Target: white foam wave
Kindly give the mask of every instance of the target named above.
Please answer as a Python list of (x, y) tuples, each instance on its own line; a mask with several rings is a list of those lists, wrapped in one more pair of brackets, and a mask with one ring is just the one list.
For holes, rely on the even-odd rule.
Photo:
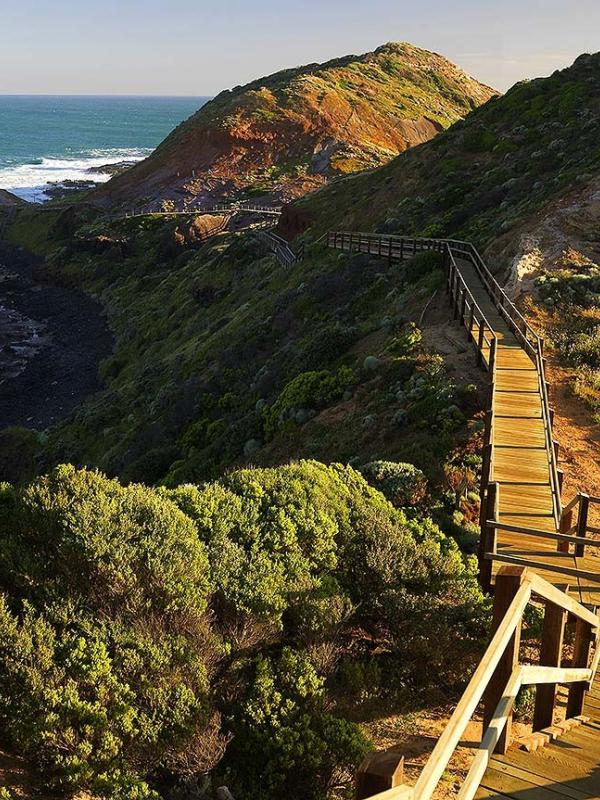
[(91, 180), (97, 183), (107, 182), (111, 176), (105, 173), (88, 171), (91, 169), (124, 161), (139, 161), (147, 156), (151, 149), (133, 149), (111, 150), (92, 150), (84, 156), (69, 158), (42, 158), (36, 163), (21, 164), (0, 168), (0, 189), (5, 189), (30, 202), (43, 202), (50, 198), (45, 191), (52, 184), (61, 184), (66, 181)]

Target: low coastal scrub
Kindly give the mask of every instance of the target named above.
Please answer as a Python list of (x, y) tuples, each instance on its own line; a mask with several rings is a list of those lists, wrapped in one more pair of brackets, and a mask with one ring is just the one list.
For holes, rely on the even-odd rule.
[(488, 609), (477, 585), (475, 564), (426, 517), (407, 518), (350, 467), (301, 462), (276, 469), (241, 470), (213, 483), (158, 490), (135, 484), (125, 486), (98, 473), (62, 466), (20, 488), (3, 485), (0, 500), (0, 719), (7, 745), (29, 758), (39, 769), (49, 789), (68, 794), (82, 789), (107, 798), (137, 800), (193, 791), (208, 798), (212, 787), (226, 781), (239, 798), (271, 798), (286, 796), (322, 799), (335, 784), (339, 796), (350, 796), (352, 771), (372, 746), (364, 730), (344, 714), (347, 703), (359, 708), (364, 689), (348, 663), (375, 677), (369, 693), (388, 705), (409, 686), (424, 692), (429, 685), (459, 686), (482, 645)]
[(552, 272), (543, 272), (536, 281), (541, 300), (550, 314), (550, 333), (562, 357), (576, 371), (571, 385), (575, 395), (582, 399), (592, 411), (595, 422), (600, 423), (600, 270), (597, 265), (590, 262), (573, 264)]
[[(63, 461), (94, 466), (123, 480), (170, 485), (214, 479), (233, 466), (277, 464), (295, 457), (360, 464), (379, 459), (414, 463), (436, 487), (444, 477), (441, 465), (465, 429), (465, 418), (475, 409), (462, 388), (454, 383), (445, 364), (426, 351), (421, 330), (410, 320), (441, 287), (440, 254), (421, 254), (400, 266), (366, 254), (341, 254), (313, 244), (293, 270), (282, 270), (250, 234), (225, 234), (204, 245), (193, 236), (193, 219), (151, 216), (106, 222), (89, 210), (58, 210), (43, 215), (47, 270), (57, 281), (83, 287), (101, 299), (116, 339), (115, 353), (100, 366), (101, 389), (49, 435), (36, 452), (34, 464), (42, 472)], [(14, 239), (38, 242), (37, 217), (29, 211), (15, 222)], [(22, 474), (0, 473), (0, 479), (31, 478), (30, 466), (24, 465)]]

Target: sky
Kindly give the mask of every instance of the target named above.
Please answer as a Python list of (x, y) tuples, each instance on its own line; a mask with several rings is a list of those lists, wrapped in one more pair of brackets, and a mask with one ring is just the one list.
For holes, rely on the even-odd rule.
[(0, 94), (103, 94), (210, 95), (286, 67), (325, 60), (346, 54), (367, 52), (388, 41), (407, 41), (445, 55), (478, 79), (503, 91), (520, 79), (546, 75), (571, 63), (578, 54), (600, 50), (600, 0), (373, 0), (195, 0), (0, 0)]

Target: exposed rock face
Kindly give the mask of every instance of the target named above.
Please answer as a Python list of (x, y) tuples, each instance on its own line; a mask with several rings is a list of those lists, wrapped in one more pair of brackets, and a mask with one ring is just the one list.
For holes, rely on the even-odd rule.
[[(514, 298), (537, 295), (536, 280), (542, 273), (574, 268), (584, 271), (592, 267), (598, 269), (600, 265), (600, 249), (598, 238), (600, 227), (600, 175), (579, 186), (545, 207), (542, 212), (524, 220), (519, 227), (519, 247), (505, 276), (507, 292)], [(508, 261), (514, 251), (514, 237), (503, 236), (490, 249), (497, 261)]]
[(423, 143), (496, 93), (478, 82), (443, 57), (405, 43), (391, 43), (363, 56), (350, 56), (326, 63), (286, 70), (218, 95), (178, 128), (145, 160), (100, 188), (96, 195), (99, 202), (119, 203), (143, 197), (151, 200), (168, 197), (206, 202), (236, 197), (266, 197), (283, 201), (303, 195), (334, 177), (381, 165), (409, 147)]

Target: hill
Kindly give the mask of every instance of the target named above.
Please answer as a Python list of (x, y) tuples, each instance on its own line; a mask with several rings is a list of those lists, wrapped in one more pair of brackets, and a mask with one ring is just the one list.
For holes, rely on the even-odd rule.
[(3, 189), (0, 189), (0, 209), (11, 208), (16, 206), (20, 206), (25, 205), (25, 201), (13, 194)]
[[(463, 238), (475, 242), (507, 288), (554, 345), (555, 367), (551, 373), (564, 409), (573, 395), (584, 401), (592, 415), (583, 432), (567, 419), (558, 422), (565, 435), (565, 459), (574, 461), (568, 442), (579, 451), (579, 461), (588, 465), (577, 477), (583, 486), (596, 474), (597, 449), (589, 448), (590, 439), (597, 443), (600, 433), (600, 260), (600, 53), (580, 55), (572, 66), (549, 76), (521, 83), (454, 125), (434, 140), (403, 154), (379, 170), (345, 179), (296, 203), (293, 218), (303, 217), (305, 226), (312, 222), (311, 239), (328, 229), (370, 230), (413, 236)], [(571, 416), (581, 418), (581, 412), (572, 407)]]
[(337, 175), (346, 174), (381, 165), (409, 147), (429, 139), (496, 93), (478, 82), (443, 57), (406, 43), (389, 43), (371, 53), (285, 70), (221, 93), (180, 126), (145, 161), (113, 179), (94, 194), (98, 201), (112, 204), (143, 199), (171, 199), (208, 203), (226, 198), (267, 197), (280, 200), (304, 194)]
[(315, 193), (297, 204), (314, 223), (315, 235), (331, 227), (372, 230), (413, 236), (451, 237), (472, 239), (481, 245), (517, 228), (520, 223), (556, 198), (593, 180), (600, 167), (598, 136), (600, 121), (600, 54), (579, 56), (572, 66), (547, 77), (519, 83), (502, 96), (477, 109), (432, 141), (401, 155), (380, 169), (344, 180)]
[[(41, 767), (50, 789), (85, 790), (111, 799), (208, 796), (225, 780), (240, 800), (261, 796), (338, 800), (351, 792), (351, 772), (374, 740), (381, 747), (419, 730), (416, 713), (426, 706), (439, 710), (472, 669), (488, 628), (486, 602), (476, 586), (472, 550), (478, 532), (481, 423), (488, 381), (449, 314), (440, 259), (429, 253), (399, 265), (365, 254), (328, 251), (319, 238), (330, 227), (470, 238), (479, 246), (549, 337), (548, 358), (568, 361), (574, 390), (597, 410), (584, 429), (596, 462), (600, 397), (600, 56), (585, 55), (563, 72), (516, 86), (435, 138), (364, 174), (343, 178), (292, 206), (295, 216), (311, 226), (304, 234), (305, 258), (286, 270), (248, 232), (224, 233), (206, 243), (193, 238), (191, 218), (159, 216), (108, 220), (89, 208), (20, 210), (10, 229), (12, 240), (44, 254), (43, 280), (84, 287), (104, 305), (117, 345), (101, 369), (102, 389), (60, 425), (46, 432), (4, 430), (0, 450), (0, 480), (6, 476), (7, 454), (18, 453), (27, 486), (0, 486), (0, 631), (9, 644), (0, 655), (0, 715), (10, 747)], [(51, 467), (62, 461), (99, 467), (122, 481), (67, 466)], [(565, 427), (558, 436), (566, 454), (578, 439)]]

